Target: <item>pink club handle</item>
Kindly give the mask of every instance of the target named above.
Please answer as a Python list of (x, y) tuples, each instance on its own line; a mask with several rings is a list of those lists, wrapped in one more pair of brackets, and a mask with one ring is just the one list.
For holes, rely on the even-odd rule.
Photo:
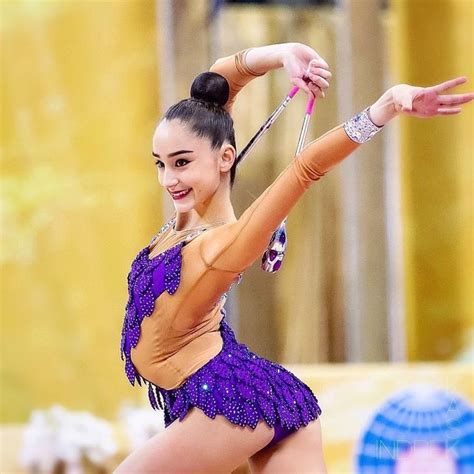
[[(306, 110), (306, 114), (311, 115), (312, 115), (314, 106), (315, 100), (314, 98), (310, 98), (307, 103)], [(299, 90), (299, 86), (294, 86), (287, 95), (287, 97), (291, 99), (297, 94)]]
[(290, 98), (293, 98), (299, 90), (299, 88), (300, 87), (296, 86), (292, 88), (288, 94), (289, 99)]

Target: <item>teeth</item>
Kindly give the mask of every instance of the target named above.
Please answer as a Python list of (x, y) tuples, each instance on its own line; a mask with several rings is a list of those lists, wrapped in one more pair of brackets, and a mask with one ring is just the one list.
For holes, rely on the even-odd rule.
[(175, 196), (181, 196), (185, 194), (189, 191), (189, 189), (181, 192), (173, 193), (171, 193)]

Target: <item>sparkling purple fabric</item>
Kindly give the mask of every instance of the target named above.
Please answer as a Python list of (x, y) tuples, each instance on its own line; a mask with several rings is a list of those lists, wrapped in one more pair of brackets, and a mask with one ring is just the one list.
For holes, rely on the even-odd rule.
[(121, 346), (121, 359), (125, 361), (125, 371), (128, 379), (132, 385), (137, 381), (141, 387), (141, 377), (134, 366), (130, 356), (132, 347), (137, 347), (141, 331), (141, 323), (144, 317), (152, 314), (155, 301), (165, 290), (170, 294), (174, 294), (179, 285), (182, 260), (180, 251), (185, 242), (181, 242), (150, 260), (148, 256), (149, 252), (148, 246), (141, 250), (132, 262), (130, 271), (127, 278), (129, 297), (125, 310), (125, 315), (122, 329)]
[(280, 365), (261, 357), (249, 350), (247, 346), (238, 342), (231, 328), (226, 322), (224, 313), (220, 329), (224, 344), (221, 352), (188, 378), (180, 387), (172, 390), (166, 390), (149, 383), (149, 399), (153, 408), (158, 408), (157, 395), (163, 397), (165, 408), (165, 428), (178, 418), (181, 422), (192, 407), (199, 407), (208, 417), (215, 418), (217, 414), (224, 415), (231, 423), (254, 428), (262, 418), (270, 427), (279, 424), (289, 429), (300, 427), (319, 417), (322, 413), (317, 400), (311, 389), (293, 374)]
[(274, 435), (272, 439), (269, 444), (266, 445), (265, 448), (269, 448), (274, 445), (276, 444), (291, 434), (298, 429), (294, 427), (289, 429), (285, 427), (281, 426), (281, 424), (277, 423), (274, 426), (275, 430)]
[(150, 260), (148, 256), (148, 246), (141, 250), (132, 263), (128, 279), (129, 296), (122, 330), (121, 351), (123, 361), (125, 355), (125, 371), (128, 379), (133, 386), (136, 379), (141, 387), (141, 380), (148, 384), (148, 395), (151, 406), (155, 409), (163, 408), (165, 428), (178, 418), (181, 422), (192, 407), (200, 408), (208, 417), (215, 418), (217, 414), (224, 415), (231, 423), (255, 428), (260, 420), (264, 420), (271, 427), (279, 425), (288, 430), (296, 429), (319, 417), (322, 412), (315, 396), (309, 387), (282, 366), (259, 356), (237, 341), (233, 331), (225, 319), (225, 310), (221, 309), (223, 316), (220, 325), (220, 332), (223, 339), (223, 348), (218, 354), (185, 380), (179, 388), (169, 390), (159, 387), (139, 375), (130, 358), (131, 347), (136, 347), (140, 336), (140, 325), (144, 317), (152, 315), (155, 299), (165, 291), (172, 295), (179, 287), (181, 266), (181, 252), (184, 242), (180, 243)]

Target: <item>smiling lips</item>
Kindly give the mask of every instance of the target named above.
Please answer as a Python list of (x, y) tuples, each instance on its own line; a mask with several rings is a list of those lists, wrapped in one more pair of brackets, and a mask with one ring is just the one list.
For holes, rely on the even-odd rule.
[(189, 189), (181, 191), (175, 192), (170, 192), (171, 195), (174, 200), (182, 199), (184, 197), (191, 191), (191, 188), (189, 188)]

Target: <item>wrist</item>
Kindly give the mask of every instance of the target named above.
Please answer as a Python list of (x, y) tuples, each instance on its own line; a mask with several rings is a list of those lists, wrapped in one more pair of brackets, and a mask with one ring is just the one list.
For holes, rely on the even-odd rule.
[(261, 75), (271, 70), (283, 67), (285, 57), (287, 56), (288, 47), (288, 43), (283, 44), (277, 44), (265, 46), (249, 48), (245, 57), (246, 63), (249, 69), (255, 72), (256, 74)]
[(372, 105), (368, 108), (368, 115), (370, 119), (375, 125), (379, 127), (383, 126), (392, 119), (398, 115), (393, 98), (391, 89), (389, 89)]

